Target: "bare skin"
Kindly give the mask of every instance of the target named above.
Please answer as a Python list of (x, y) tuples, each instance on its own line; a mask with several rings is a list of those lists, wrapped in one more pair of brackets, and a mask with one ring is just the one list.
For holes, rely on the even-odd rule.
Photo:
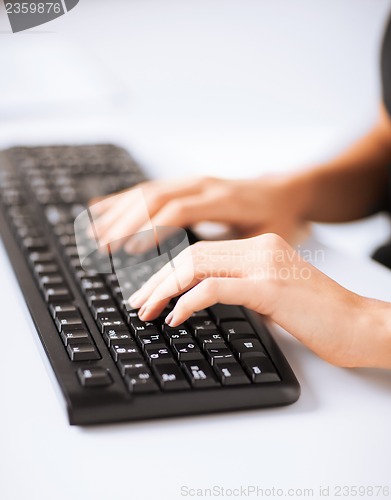
[[(321, 357), (333, 364), (348, 367), (361, 367), (366, 366), (391, 368), (391, 304), (362, 297), (347, 290), (305, 261), (280, 237), (274, 234), (266, 234), (253, 238), (220, 242), (200, 242), (187, 249), (174, 260), (175, 271), (170, 263), (152, 277), (130, 300), (131, 305), (139, 310), (139, 317), (145, 321), (152, 320), (159, 315), (172, 297), (182, 294), (166, 321), (170, 326), (177, 326), (189, 318), (193, 312), (201, 310), (216, 303), (239, 304), (267, 316), (285, 329)], [(177, 286), (178, 282), (184, 285), (180, 291)]]
[[(358, 219), (382, 209), (386, 202), (388, 175), (388, 167), (391, 163), (391, 120), (382, 106), (378, 122), (369, 133), (331, 163), (293, 174), (237, 181), (212, 178), (202, 178), (173, 181), (154, 181), (141, 185), (151, 220), (152, 226), (189, 226), (202, 221), (222, 222), (233, 228), (242, 238), (264, 233), (274, 233), (246, 239), (221, 242), (202, 242), (178, 257), (180, 265), (175, 272), (181, 283), (186, 283), (180, 293), (185, 292), (166, 321), (173, 326), (185, 321), (194, 312), (218, 302), (230, 304), (239, 303), (270, 317), (324, 359), (339, 366), (365, 366), (391, 368), (391, 304), (361, 297), (345, 289), (301, 259), (283, 239), (291, 240), (298, 228), (307, 221), (338, 222)], [(96, 232), (102, 244), (146, 228), (146, 222), (137, 214), (142, 212), (135, 203), (127, 202), (126, 195), (120, 205), (112, 196), (102, 200), (94, 207)], [(131, 299), (132, 306), (140, 309), (139, 314), (142, 320), (154, 319), (171, 297), (177, 295), (171, 268), (155, 274)], [(256, 261), (247, 259), (249, 251), (261, 256)], [(286, 257), (277, 259), (278, 254)]]

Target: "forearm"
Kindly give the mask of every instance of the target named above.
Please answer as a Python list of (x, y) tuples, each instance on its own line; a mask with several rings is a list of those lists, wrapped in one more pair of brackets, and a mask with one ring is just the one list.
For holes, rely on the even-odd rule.
[(387, 198), (388, 168), (391, 164), (391, 121), (383, 108), (378, 124), (365, 136), (332, 162), (292, 176), (290, 180), (294, 189), (298, 194), (302, 204), (300, 208), (303, 219), (321, 222), (341, 222), (365, 217), (383, 208)]

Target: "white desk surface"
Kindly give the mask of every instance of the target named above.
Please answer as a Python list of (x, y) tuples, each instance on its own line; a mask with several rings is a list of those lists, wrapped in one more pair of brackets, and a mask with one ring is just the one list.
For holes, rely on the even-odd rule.
[[(373, 77), (381, 23), (390, 1), (372, 0), (338, 2), (298, 0), (293, 9), (291, 2), (214, 0), (181, 2), (170, 0), (92, 2), (99, 7), (91, 17), (91, 2), (84, 0), (72, 12), (35, 34), (8, 35), (4, 19), (0, 19), (0, 36), (7, 49), (0, 54), (0, 64), (6, 77), (0, 83), (0, 147), (26, 143), (112, 140), (133, 150), (152, 176), (172, 176), (196, 172), (235, 176), (308, 164), (332, 154), (371, 122), (378, 97), (377, 79)], [(0, 433), (0, 499), (5, 500), (153, 500), (181, 499), (181, 487), (202, 488), (221, 486), (227, 488), (253, 485), (265, 488), (314, 488), (313, 498), (320, 498), (319, 487), (331, 486), (329, 498), (335, 498), (334, 485), (391, 485), (390, 456), (391, 372), (376, 370), (346, 370), (324, 363), (286, 333), (276, 329), (274, 335), (301, 383), (302, 395), (296, 404), (283, 408), (84, 428), (70, 427), (37, 345), (32, 324), (2, 246), (0, 246), (1, 390)], [(366, 295), (391, 301), (391, 273), (372, 262), (355, 250), (385, 234), (388, 222), (378, 219), (353, 228), (316, 228), (316, 235), (338, 247), (345, 229), (351, 255), (329, 248), (313, 237), (301, 249), (324, 249), (324, 260), (316, 263), (322, 270), (350, 289)], [(119, 79), (111, 90), (103, 77), (88, 100), (89, 75), (82, 78), (83, 102), (64, 99), (41, 92), (38, 101), (33, 95), (47, 79), (56, 77), (37, 59), (28, 64), (18, 64), (35, 53), (48, 54), (51, 43), (60, 51), (72, 41), (81, 53), (85, 49)], [(70, 89), (69, 67), (55, 66), (64, 87)], [(281, 5), (288, 9), (288, 17), (281, 20)], [(262, 66), (253, 65), (261, 50)], [(284, 87), (286, 68), (289, 74), (288, 87)], [(30, 86), (21, 84), (40, 75)], [(305, 29), (297, 29), (301, 17)], [(287, 39), (292, 52), (284, 50)], [(132, 97), (127, 104), (124, 92)], [(359, 73), (362, 91), (357, 84)]]
[[(33, 328), (14, 277), (1, 247), (0, 262), (2, 273), (0, 297), (0, 316), (2, 320), (0, 379), (2, 402), (0, 419), (1, 469), (0, 497), (7, 500), (31, 498), (44, 500), (93, 499), (140, 500), (181, 498), (181, 487), (206, 488), (216, 485), (230, 488), (251, 485), (280, 488), (313, 488), (317, 492), (320, 486), (389, 484), (391, 436), (389, 427), (391, 407), (391, 372), (378, 370), (340, 369), (323, 362), (284, 332), (276, 331), (274, 335), (301, 383), (302, 395), (296, 404), (282, 408), (83, 428), (69, 426), (62, 407), (37, 345)], [(346, 286), (365, 294), (391, 300), (391, 273), (369, 261), (358, 258), (353, 259), (310, 240), (302, 249), (323, 248), (325, 258), (320, 267)]]

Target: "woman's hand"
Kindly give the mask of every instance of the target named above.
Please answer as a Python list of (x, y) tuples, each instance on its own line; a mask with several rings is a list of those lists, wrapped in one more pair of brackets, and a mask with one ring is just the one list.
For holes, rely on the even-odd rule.
[[(304, 188), (298, 186), (293, 177), (283, 176), (266, 176), (261, 178), (248, 180), (227, 180), (208, 177), (180, 180), (153, 181), (140, 184), (134, 188), (91, 203), (95, 227), (95, 235), (103, 246), (109, 242), (113, 251), (118, 247), (114, 242), (125, 236), (129, 236), (128, 244), (124, 244), (126, 250), (132, 251), (131, 235), (154, 226), (167, 226), (186, 227), (205, 221), (222, 223), (231, 227), (239, 237), (250, 236), (267, 232), (273, 232), (290, 239), (301, 223), (302, 204), (306, 197)], [(142, 196), (136, 196), (136, 191), (141, 189)]]
[(217, 303), (242, 305), (269, 317), (292, 334), (322, 358), (334, 364), (342, 366), (371, 366), (391, 368), (391, 309), (390, 304), (361, 297), (345, 289), (304, 260), (278, 235), (266, 234), (253, 238), (242, 240), (211, 242), (200, 242), (187, 249), (153, 276), (143, 287), (130, 298), (131, 307), (140, 308), (139, 315), (142, 320), (151, 320), (158, 316), (172, 297), (182, 294), (166, 321), (170, 326), (176, 326), (185, 321), (193, 313)]

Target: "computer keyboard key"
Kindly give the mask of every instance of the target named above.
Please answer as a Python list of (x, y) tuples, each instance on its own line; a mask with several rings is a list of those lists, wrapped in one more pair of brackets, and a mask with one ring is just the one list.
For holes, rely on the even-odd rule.
[[(64, 253), (69, 259), (73, 259), (74, 258), (79, 259), (79, 251), (77, 247), (78, 246), (70, 246), (64, 248)], [(81, 253), (83, 249), (84, 248), (80, 248)]]
[(123, 332), (130, 333), (131, 333), (126, 325), (125, 326), (121, 326), (108, 328), (103, 332), (103, 336), (107, 335), (111, 335), (122, 334)]
[(61, 338), (65, 346), (67, 346), (71, 344), (76, 344), (91, 343), (92, 340), (87, 330), (83, 329), (79, 329), (81, 330), (76, 330), (65, 332), (67, 331), (62, 331), (61, 334)]
[(107, 289), (102, 279), (96, 278), (92, 279), (84, 278), (82, 279), (81, 280), (81, 286), (84, 291), (89, 292), (93, 291), (95, 293), (104, 293), (108, 290)]
[(225, 347), (220, 348), (212, 347), (208, 347), (205, 351), (206, 356), (212, 366), (215, 362), (219, 360), (233, 360), (235, 359), (232, 352), (229, 348)]
[(137, 394), (154, 392), (158, 391), (158, 387), (150, 372), (146, 369), (136, 369), (132, 370), (129, 370), (125, 377), (125, 382), (127, 385), (129, 391)]
[(134, 340), (129, 332), (125, 330), (119, 330), (114, 333), (115, 332), (106, 332), (103, 336), (106, 343), (110, 348), (113, 344), (114, 344), (119, 342), (124, 343), (134, 344)]
[(59, 286), (61, 287), (52, 287), (44, 289), (44, 294), (46, 302), (51, 303), (51, 302), (68, 301), (72, 299), (72, 295), (68, 288)]
[(53, 227), (53, 231), (55, 235), (60, 236), (65, 235), (74, 236), (75, 229), (74, 228), (74, 224), (72, 223), (67, 223), (65, 224), (57, 224), (59, 225)]
[(203, 332), (198, 332), (197, 339), (202, 349), (205, 349), (209, 347), (228, 347), (222, 335), (215, 331), (205, 331)]
[(159, 331), (153, 322), (144, 322), (137, 318), (132, 317), (134, 318), (130, 318), (130, 326), (136, 336), (137, 336), (141, 333), (157, 334), (160, 332)]
[(163, 325), (163, 332), (165, 337), (171, 345), (174, 341), (181, 340), (185, 340), (190, 342), (193, 341), (193, 337), (190, 333), (186, 328), (173, 328), (166, 326), (168, 325)]
[(116, 342), (111, 345), (110, 350), (111, 354), (113, 358), (116, 362), (120, 359), (129, 359), (138, 358), (140, 354), (139, 350), (134, 342), (131, 344), (124, 342)]
[(173, 362), (169, 363), (158, 363), (153, 366), (153, 370), (157, 378), (160, 385), (163, 390), (181, 390), (189, 388), (189, 384), (185, 378), (181, 370), (178, 365)]
[(33, 252), (29, 255), (29, 259), (31, 263), (35, 264), (52, 263), (54, 259), (53, 253), (51, 252)]
[(53, 287), (61, 285), (63, 286), (65, 285), (63, 277), (60, 275), (52, 274), (54, 275), (46, 275), (39, 278), (39, 284), (41, 289), (44, 289), (49, 287)]
[(84, 324), (82, 325), (62, 325), (61, 331), (60, 333), (68, 334), (77, 332), (80, 330), (86, 330), (86, 326)]
[(241, 367), (237, 361), (235, 360), (216, 359), (215, 361), (214, 368), (217, 375), (223, 385), (234, 385), (249, 384), (250, 381)]
[(181, 364), (193, 387), (196, 388), (203, 388), (214, 387), (219, 385), (219, 383), (216, 379), (212, 371), (208, 362), (204, 358), (204, 360), (189, 361), (185, 361)]
[(115, 309), (114, 311), (110, 312), (106, 312), (99, 314), (98, 313), (97, 320), (98, 324), (103, 323), (110, 321), (116, 321), (121, 320), (122, 322), (122, 317), (120, 313)]
[(210, 330), (214, 331), (218, 331), (216, 325), (212, 320), (199, 318), (189, 318), (188, 322), (187, 322), (190, 328), (190, 331), (197, 337), (198, 334), (206, 330), (210, 331)]
[(29, 237), (32, 238), (41, 238), (42, 236), (42, 231), (41, 231), (35, 227), (18, 226), (16, 231), (19, 238), (19, 239), (23, 241), (24, 239)]
[(52, 316), (54, 319), (57, 315), (57, 314), (66, 312), (69, 313), (77, 313), (78, 311), (77, 307), (73, 304), (69, 303), (65, 303), (61, 304), (51, 303), (49, 307)]
[(81, 279), (86, 278), (91, 278), (97, 276), (97, 271), (93, 271), (91, 270), (87, 271), (83, 269), (79, 269), (74, 271), (74, 274), (77, 280), (80, 282)]
[(47, 243), (46, 239), (38, 237), (27, 237), (22, 240), (22, 244), (25, 249), (29, 251), (43, 251), (47, 250)]
[(137, 332), (136, 338), (141, 347), (144, 349), (146, 346), (151, 345), (162, 347), (165, 347), (165, 343), (162, 334), (158, 333), (141, 332)]
[(204, 359), (204, 356), (202, 354), (195, 341), (181, 340), (183, 339), (177, 340), (174, 339), (172, 342), (172, 348), (175, 355), (178, 361), (180, 361)]
[(36, 264), (34, 268), (34, 272), (38, 278), (42, 277), (43, 276), (55, 274), (59, 274), (59, 269), (57, 265), (58, 264)]
[(191, 318), (206, 319), (210, 319), (210, 316), (207, 310), (205, 309), (201, 309), (203, 310), (193, 312), (191, 316)]
[(80, 361), (95, 360), (100, 359), (100, 355), (96, 347), (92, 344), (69, 344), (67, 347), (67, 351), (69, 356), (72, 361)]
[(101, 315), (105, 315), (108, 313), (114, 313), (119, 312), (114, 304), (114, 303), (108, 300), (109, 301), (101, 301), (100, 300), (101, 304), (106, 302), (106, 305), (95, 305), (91, 307), (91, 312), (95, 319), (95, 320)]
[(98, 315), (96, 322), (102, 334), (111, 329), (112, 328), (117, 328), (121, 327), (123, 329), (127, 328), (119, 313), (115, 312), (116, 313), (107, 313), (102, 315)]
[(73, 313), (58, 313), (55, 319), (55, 323), (58, 331), (61, 332), (64, 328), (69, 327), (75, 329), (85, 328), (85, 324), (81, 316), (76, 313), (75, 315), (69, 316), (68, 315)]
[(68, 247), (75, 246), (77, 242), (75, 236), (66, 234), (61, 236), (60, 236), (58, 242), (59, 240), (60, 245), (64, 247)]
[(143, 370), (148, 371), (147, 366), (145, 363), (144, 358), (139, 353), (139, 357), (135, 356), (130, 359), (118, 359), (117, 366), (123, 378), (136, 370)]
[(111, 385), (113, 382), (113, 380), (109, 371), (110, 370), (100, 367), (89, 367), (87, 368), (79, 368), (77, 371), (77, 375), (82, 386), (87, 387), (102, 387)]
[(276, 382), (281, 380), (275, 369), (272, 363), (268, 358), (261, 356), (251, 356), (243, 359), (242, 363), (244, 368), (253, 382), (257, 383), (268, 382)]
[(145, 353), (147, 358), (150, 363), (159, 363), (163, 362), (172, 361), (173, 357), (170, 351), (167, 347), (156, 347), (153, 345), (149, 345), (145, 347)]
[(94, 306), (97, 303), (102, 302), (100, 301), (112, 300), (112, 297), (107, 293), (97, 294), (94, 292), (90, 292), (86, 294), (86, 298), (87, 302), (90, 307)]
[(107, 334), (105, 333), (109, 332), (114, 329), (115, 330), (122, 330), (126, 328), (126, 326), (124, 322), (120, 320), (112, 322), (106, 322), (103, 326), (101, 330), (102, 335)]
[(253, 337), (243, 338), (244, 339), (233, 340), (231, 343), (232, 348), (236, 353), (238, 355), (239, 359), (243, 359), (247, 357), (250, 357), (254, 355), (268, 357), (262, 345), (259, 340)]
[(246, 318), (242, 308), (238, 306), (221, 304), (215, 304), (209, 308), (210, 314), (211, 312), (212, 317), (217, 324), (228, 320), (241, 319), (245, 320)]
[[(90, 304), (91, 311), (96, 312), (104, 313), (107, 312), (118, 312), (118, 310), (115, 303), (111, 298), (106, 298), (108, 299), (100, 300), (96, 299), (91, 301), (91, 306)], [(113, 308), (113, 310), (105, 310), (109, 308)]]
[(235, 339), (246, 338), (250, 337), (255, 335), (254, 329), (252, 327), (248, 322), (244, 321), (228, 321), (230, 322), (225, 322), (220, 325), (226, 338), (230, 341)]

